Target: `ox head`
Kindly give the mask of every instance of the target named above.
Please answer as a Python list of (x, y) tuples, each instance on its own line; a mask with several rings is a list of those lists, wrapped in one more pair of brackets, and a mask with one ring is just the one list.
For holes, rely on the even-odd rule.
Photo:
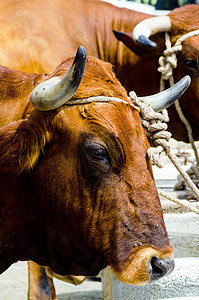
[[(88, 58), (85, 72), (81, 84), (72, 99), (79, 99), (76, 105), (70, 106), (66, 95), (67, 103), (53, 110), (57, 105), (52, 104), (52, 94), (54, 95), (52, 79), (32, 92), (31, 101), (36, 105), (45, 102), (48, 97), (46, 93), (38, 100), (41, 91), (49, 92), (50, 104), (49, 111), (42, 111), (34, 110), (28, 119), (9, 126), (9, 133), (6, 132), (6, 140), (11, 139), (15, 141), (13, 153), (6, 152), (6, 159), (13, 158), (11, 162), (18, 166), (21, 178), (25, 178), (28, 185), (21, 198), (24, 203), (23, 209), (31, 209), (31, 215), (23, 213), (24, 222), (29, 229), (25, 236), (32, 235), (24, 245), (30, 245), (30, 249), (26, 252), (25, 257), (38, 263), (50, 267), (50, 274), (54, 274), (59, 278), (67, 274), (82, 275), (95, 275), (105, 266), (110, 265), (113, 271), (122, 282), (140, 285), (144, 285), (167, 274), (173, 270), (172, 250), (166, 231), (161, 207), (152, 172), (151, 164), (146, 152), (149, 146), (145, 132), (141, 124), (138, 110), (128, 100), (126, 92), (114, 75), (109, 64), (93, 58)], [(120, 98), (121, 102), (82, 104), (82, 98), (102, 95)], [(56, 78), (55, 88), (57, 96), (57, 84), (61, 83), (60, 93), (63, 100), (63, 89), (68, 94), (68, 89), (64, 89), (65, 79), (58, 82)], [(80, 58), (76, 60), (76, 64), (80, 64), (79, 59), (85, 61), (85, 51), (80, 52)], [(34, 221), (34, 212), (36, 216)]]
[[(132, 25), (132, 33), (124, 32), (114, 31), (116, 38), (124, 43), (137, 56), (132, 58), (130, 53), (128, 59), (130, 64), (132, 64), (132, 70), (134, 66), (144, 69), (141, 73), (142, 80), (139, 75), (139, 73), (134, 76), (131, 83), (129, 77), (129, 84), (133, 86), (132, 81), (137, 88), (136, 93), (142, 96), (142, 89), (145, 93), (149, 93), (159, 90), (160, 74), (157, 70), (158, 66), (158, 58), (162, 55), (165, 48), (165, 37), (164, 32), (169, 32), (171, 39), (171, 45), (173, 46), (180, 37), (192, 31), (199, 29), (199, 18), (198, 20), (199, 9), (199, 5), (187, 5), (176, 9), (175, 9), (166, 16), (153, 16), (137, 13), (140, 22), (135, 26)], [(199, 133), (198, 129), (199, 121), (199, 113), (197, 108), (199, 101), (199, 66), (198, 62), (199, 52), (199, 35), (186, 39), (182, 44), (182, 50), (178, 52), (177, 58), (178, 60), (177, 67), (174, 71), (174, 80), (177, 81), (185, 75), (189, 75), (192, 79), (192, 83), (189, 89), (180, 100), (180, 105), (185, 116), (191, 124), (195, 139), (199, 140)], [(174, 138), (188, 142), (188, 136), (184, 125), (180, 120), (177, 114), (174, 105), (169, 110), (170, 123), (169, 124), (169, 129), (172, 133)], [(128, 82), (126, 82), (127, 90), (129, 87)]]

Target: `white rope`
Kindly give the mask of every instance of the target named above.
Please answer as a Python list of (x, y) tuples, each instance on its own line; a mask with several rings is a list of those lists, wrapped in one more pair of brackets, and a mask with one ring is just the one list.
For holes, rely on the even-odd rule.
[(165, 149), (168, 146), (165, 144), (165, 148), (160, 145), (159, 146), (157, 145), (161, 143), (161, 140), (165, 142), (165, 143), (169, 141), (171, 135), (172, 134), (165, 130), (167, 129), (167, 123), (162, 123), (163, 119), (163, 117), (161, 113), (156, 113), (145, 100), (141, 100), (136, 96), (135, 92), (130, 92), (129, 96), (131, 100), (135, 105), (139, 107), (140, 111), (141, 120), (142, 124), (145, 129), (147, 137), (148, 137), (151, 144), (158, 147), (150, 147), (147, 152), (148, 155), (152, 162), (158, 166), (159, 167), (163, 167), (164, 165), (164, 160), (166, 153)]
[[(168, 32), (165, 32), (165, 40), (166, 50), (164, 50), (163, 54), (164, 55), (159, 58), (159, 62), (160, 66), (158, 69), (159, 72), (161, 72), (161, 81), (166, 80), (170, 80), (170, 78), (173, 74), (173, 68), (174, 70), (177, 66), (177, 56), (178, 52), (182, 50), (182, 42), (186, 40), (186, 39), (194, 36), (199, 35), (199, 30), (195, 30), (195, 31), (190, 32), (180, 37), (176, 42), (172, 48)], [(163, 84), (162, 82), (161, 85)]]
[(199, 214), (199, 209), (196, 208), (187, 203), (183, 203), (174, 196), (172, 195), (170, 195), (162, 190), (158, 189), (157, 189), (160, 196), (162, 196), (177, 204), (182, 207), (191, 212), (193, 212), (197, 214)]
[(172, 134), (165, 130), (167, 129), (167, 123), (162, 123), (163, 118), (162, 114), (154, 112), (154, 111), (146, 101), (140, 99), (136, 96), (135, 92), (130, 92), (130, 97), (134, 104), (139, 107), (140, 111), (141, 120), (144, 127), (147, 135), (151, 144), (158, 148), (152, 147), (148, 149), (147, 153), (153, 163), (159, 167), (163, 167), (164, 159), (165, 155), (167, 155), (173, 164), (174, 164), (178, 171), (184, 179), (187, 184), (195, 195), (199, 201), (199, 191), (188, 175), (184, 170), (180, 164), (176, 156), (172, 154), (169, 142), (171, 135)]
[(95, 102), (96, 103), (103, 103), (112, 102), (123, 103), (131, 105), (133, 104), (129, 102), (121, 99), (120, 98), (104, 96), (93, 96), (93, 97), (78, 99), (71, 99), (64, 104), (64, 105), (68, 106), (73, 105), (80, 105), (87, 104)]
[[(171, 44), (169, 35), (166, 31), (165, 36), (165, 40), (166, 50), (164, 50), (163, 54), (164, 56), (159, 57), (159, 62), (160, 66), (157, 70), (161, 73), (160, 86), (160, 91), (164, 90), (165, 88), (165, 80), (169, 80), (170, 86), (174, 85), (173, 70), (173, 69), (177, 67), (177, 53), (182, 50), (182, 42), (186, 40), (186, 39), (194, 36), (199, 35), (199, 30), (195, 30), (195, 31), (190, 32), (182, 36), (178, 39), (173, 47), (171, 47)], [(189, 141), (190, 142), (195, 155), (196, 161), (196, 166), (194, 169), (195, 174), (192, 173), (190, 176), (192, 178), (196, 177), (199, 178), (198, 174), (199, 164), (199, 157), (197, 149), (194, 140), (192, 132), (192, 129), (188, 121), (184, 115), (181, 108), (178, 100), (176, 100), (175, 105), (176, 110), (180, 119), (183, 123), (185, 126), (187, 130)], [(174, 189), (183, 189), (186, 185), (185, 181), (181, 178), (180, 178), (179, 182), (175, 185)], [(168, 114), (166, 115), (165, 111), (163, 111), (163, 113), (167, 122), (169, 121)]]
[[(165, 49), (163, 53), (164, 55), (159, 58), (159, 62), (160, 66), (157, 70), (161, 73), (160, 86), (160, 91), (164, 90), (165, 88), (165, 80), (169, 80), (170, 86), (174, 86), (173, 69), (177, 67), (177, 53), (182, 50), (182, 42), (186, 40), (186, 39), (194, 36), (199, 35), (199, 30), (195, 30), (195, 31), (190, 32), (182, 36), (178, 39), (173, 47), (171, 47), (171, 44), (169, 35), (166, 31), (165, 35), (165, 39), (166, 51)], [(188, 133), (188, 137), (194, 152), (196, 159), (197, 165), (199, 165), (199, 157), (197, 149), (193, 138), (192, 129), (188, 121), (185, 117), (182, 111), (178, 100), (176, 100), (175, 105), (179, 117), (184, 124), (186, 128)]]
[(180, 37), (175, 44), (177, 46), (187, 39), (188, 38), (198, 35), (199, 35), (199, 29), (189, 32), (186, 34)]

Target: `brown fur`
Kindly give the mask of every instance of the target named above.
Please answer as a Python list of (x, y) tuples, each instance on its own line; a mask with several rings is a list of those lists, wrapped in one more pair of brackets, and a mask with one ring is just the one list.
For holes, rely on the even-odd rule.
[[(12, 121), (28, 117), (33, 109), (32, 105), (29, 101), (29, 94), (36, 85), (42, 81), (54, 76), (63, 76), (69, 69), (73, 59), (69, 59), (56, 68), (56, 70), (51, 74), (30, 74), (9, 69), (5, 67), (1, 66), (0, 75), (0, 86), (1, 96), (0, 107), (1, 111), (0, 118), (0, 124), (4, 125)], [(87, 64), (84, 77), (80, 86), (73, 98), (81, 98), (99, 95), (114, 96), (122, 99), (126, 99), (126, 92), (119, 82), (117, 81), (113, 72), (111, 64), (105, 63), (94, 58), (88, 57), (87, 60)], [(24, 156), (24, 144), (15, 144), (13, 148), (11, 143), (9, 147), (12, 153), (2, 146), (1, 149), (5, 153), (1, 153), (3, 162), (8, 170), (8, 164), (12, 170), (13, 164), (16, 165), (16, 161), (13, 161), (17, 153), (22, 154), (18, 158), (18, 163), (17, 167), (19, 173), (23, 170), (29, 170), (37, 160), (40, 154), (40, 150), (43, 149), (46, 141), (46, 134), (37, 132), (35, 143), (32, 145), (33, 149), (28, 151), (31, 156)], [(48, 297), (45, 293), (54, 295), (54, 289), (52, 279), (40, 275), (44, 273), (44, 270), (38, 266), (35, 269), (35, 263), (29, 261), (29, 298), (34, 299), (40, 295), (40, 298)], [(44, 282), (43, 286), (47, 287), (50, 281), (52, 289), (48, 288), (46, 293), (46, 287), (43, 291), (39, 288), (38, 282)], [(72, 279), (76, 284), (82, 282), (83, 278), (71, 276)], [(70, 280), (69, 276), (63, 278), (63, 280)], [(4, 139), (3, 143), (8, 143), (8, 141)], [(103, 83), (99, 86), (99, 80)], [(20, 132), (21, 136), (26, 132)], [(52, 296), (52, 299), (56, 299), (56, 296)], [(19, 137), (15, 136), (16, 141)], [(26, 140), (23, 137), (22, 142)], [(13, 140), (10, 141), (12, 144)]]
[[(14, 165), (16, 169), (16, 158), (17, 158), (19, 166), (18, 172), (31, 169), (37, 161), (41, 151), (44, 147), (46, 142), (49, 143), (51, 134), (49, 133), (45, 123), (43, 123), (38, 127), (32, 127), (31, 140), (27, 135), (28, 130), (25, 127), (29, 128), (31, 122), (27, 121), (19, 121), (10, 125), (6, 126), (6, 131), (4, 132), (2, 127), (0, 145), (1, 164), (12, 170)], [(9, 118), (9, 121), (14, 120), (20, 116), (22, 119), (23, 117), (28, 105), (32, 107), (29, 111), (34, 108), (28, 102), (29, 95), (35, 85), (43, 80), (56, 76), (64, 76), (69, 69), (73, 60), (74, 59), (68, 59), (59, 66), (56, 69), (51, 75), (43, 74), (34, 75), (22, 72), (11, 70), (6, 68), (6, 77), (2, 76), (2, 81), (0, 87), (3, 91), (1, 100), (1, 104), (2, 108), (1, 113), (1, 118), (3, 121), (5, 117)], [(85, 74), (79, 87), (73, 97), (74, 99), (78, 99), (101, 95), (120, 98), (126, 100), (127, 96), (126, 91), (118, 81), (113, 73), (111, 64), (106, 63), (88, 56)], [(7, 106), (9, 103), (13, 104), (11, 110)], [(22, 103), (26, 104), (25, 108), (23, 107)], [(50, 122), (51, 120), (51, 115), (49, 112)], [(37, 124), (37, 119), (33, 121)], [(30, 140), (30, 145), (26, 142)], [(14, 130), (17, 126), (17, 132)], [(98, 84), (100, 80), (101, 85)], [(25, 155), (26, 152), (29, 156)], [(3, 90), (3, 86), (6, 88)]]
[[(172, 249), (169, 243), (163, 219), (162, 211), (154, 181), (150, 162), (146, 154), (148, 142), (137, 110), (127, 104), (115, 103), (93, 104), (69, 107), (65, 106), (50, 112), (41, 112), (34, 110), (29, 104), (29, 117), (24, 119), (13, 122), (0, 128), (0, 194), (1, 204), (0, 217), (2, 226), (0, 228), (0, 272), (2, 272), (18, 259), (32, 260), (41, 265), (50, 267), (53, 273), (60, 275), (96, 275), (105, 265), (110, 265), (123, 282), (129, 282), (127, 266), (130, 258), (132, 265), (137, 265), (136, 252), (151, 246), (151, 255), (160, 256), (164, 253), (167, 257), (171, 258)], [(89, 57), (82, 82), (74, 97), (105, 95), (117, 97), (127, 100), (127, 94), (112, 72), (111, 65)], [(11, 94), (8, 89), (18, 85), (22, 103), (27, 102), (26, 80), (28, 85), (33, 87), (35, 83), (56, 75), (63, 76), (72, 64), (72, 58), (60, 65), (52, 75), (42, 74), (26, 74), (8, 70), (12, 75), (7, 90), (4, 95), (3, 101), (14, 99), (18, 92)], [(143, 267), (151, 258), (147, 256), (143, 262), (141, 283), (145, 284), (149, 279), (146, 273), (148, 269)], [(18, 104), (12, 115), (13, 120), (18, 115), (24, 116), (24, 108), (20, 111)], [(95, 148), (98, 152), (105, 148), (107, 152), (106, 157), (96, 158)], [(141, 247), (133, 248), (133, 242), (143, 242)], [(125, 224), (132, 229), (129, 232)], [(39, 268), (39, 275), (44, 270)]]
[[(132, 39), (132, 31), (136, 24), (152, 15), (117, 7), (99, 0), (48, 0), (44, 2), (37, 0), (16, 0), (0, 0), (0, 22), (1, 26), (0, 35), (0, 64), (11, 68), (29, 72), (52, 72), (58, 64), (66, 58), (73, 55), (80, 44), (86, 48), (88, 54), (109, 62), (115, 66), (116, 75), (128, 92), (134, 90), (140, 96), (153, 94), (159, 91), (160, 74), (157, 70), (158, 66), (158, 59), (165, 49), (164, 34), (156, 34), (150, 38), (158, 44), (156, 49), (148, 50), (138, 47)], [(182, 51), (178, 55), (178, 67), (174, 71), (174, 77), (175, 83), (186, 74), (191, 76), (192, 82), (190, 87), (180, 99), (182, 110), (192, 126), (194, 138), (199, 140), (199, 108), (199, 77), (197, 64), (199, 47), (199, 36), (186, 40), (183, 44)], [(188, 5), (174, 10), (169, 14), (172, 24), (171, 38), (173, 43), (182, 35), (188, 32), (199, 28), (198, 18), (199, 10), (198, 5)], [(169, 110), (170, 120), (169, 129), (176, 139), (188, 142), (188, 138), (186, 130), (179, 118), (173, 106)], [(185, 62), (190, 59), (195, 61), (195, 68), (187, 66)], [(125, 33), (122, 37), (114, 37), (113, 30)]]

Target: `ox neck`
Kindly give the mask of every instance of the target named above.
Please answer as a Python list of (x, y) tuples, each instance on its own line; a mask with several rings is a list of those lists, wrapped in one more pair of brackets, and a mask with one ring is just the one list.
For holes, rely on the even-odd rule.
[(124, 9), (119, 8), (113, 5), (105, 3), (100, 1), (100, 3), (98, 2), (96, 6), (97, 16), (95, 13), (93, 16), (93, 23), (95, 23), (96, 48), (97, 53), (97, 57), (105, 61), (110, 62), (115, 66), (118, 64), (122, 65), (122, 60), (124, 48), (123, 44), (118, 41), (115, 37), (112, 30), (124, 31), (127, 30), (132, 30), (132, 19), (130, 10)]
[[(92, 52), (87, 54), (94, 55), (95, 57), (97, 53), (97, 57), (114, 65), (114, 68), (116, 75), (123, 85), (128, 91), (132, 90), (132, 86), (129, 87), (128, 81), (129, 73), (132, 73), (132, 68), (128, 67), (140, 60), (140, 56), (132, 55), (132, 51), (128, 48), (114, 36), (113, 30), (119, 31), (127, 33), (132, 34), (134, 27), (141, 21), (146, 17), (146, 14), (138, 13), (129, 9), (124, 8), (120, 8), (108, 3), (104, 3), (103, 1), (99, 1), (96, 6), (97, 16), (94, 13), (92, 23), (95, 23), (96, 49), (96, 53)], [(136, 75), (131, 74), (131, 75), (136, 77)], [(94, 43), (91, 40), (90, 43)]]
[[(12, 264), (20, 260), (34, 259), (35, 253), (39, 253), (43, 250), (40, 249), (41, 239), (44, 245), (44, 237), (42, 234), (42, 230), (38, 228), (37, 224), (43, 224), (39, 221), (37, 212), (38, 208), (37, 203), (34, 198), (33, 192), (31, 193), (23, 187), (26, 186), (21, 183), (26, 181), (28, 186), (27, 178), (26, 180), (23, 175), (16, 178), (11, 174), (0, 174), (1, 185), (0, 186), (0, 257), (0, 274), (6, 270)], [(35, 224), (35, 228), (32, 228), (32, 224)], [(38, 244), (38, 249), (34, 247)]]

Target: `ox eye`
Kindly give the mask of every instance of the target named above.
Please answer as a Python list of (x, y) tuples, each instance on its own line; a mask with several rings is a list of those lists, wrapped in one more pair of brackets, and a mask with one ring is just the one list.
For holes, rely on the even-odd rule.
[(108, 156), (108, 154), (106, 150), (104, 149), (91, 148), (87, 149), (89, 154), (93, 157), (97, 159), (102, 159)]
[(184, 60), (184, 64), (189, 68), (193, 69), (198, 70), (198, 65), (196, 61), (194, 60)]
[(92, 146), (94, 147), (88, 146), (90, 147), (86, 147), (86, 149), (87, 155), (88, 155), (93, 159), (99, 161), (103, 161), (107, 164), (110, 164), (110, 157), (105, 148), (100, 146), (101, 147), (97, 146)]

